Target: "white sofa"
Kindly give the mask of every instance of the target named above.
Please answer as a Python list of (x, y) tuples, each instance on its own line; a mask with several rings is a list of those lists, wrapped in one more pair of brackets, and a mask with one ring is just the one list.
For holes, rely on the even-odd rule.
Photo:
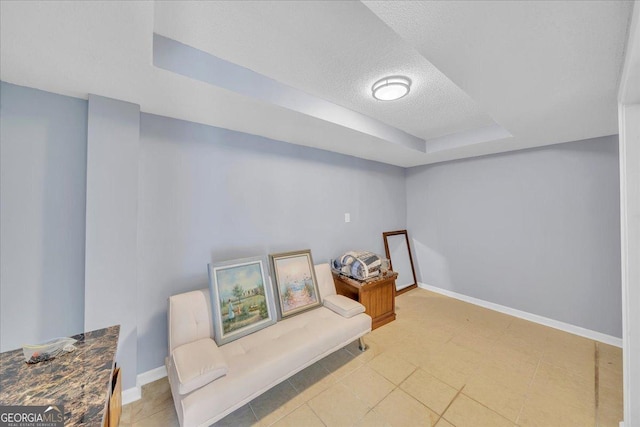
[(193, 291), (170, 297), (168, 314), (169, 354), (166, 360), (168, 375), (175, 406), (181, 426), (207, 426), (224, 417), (274, 386), (310, 365), (368, 333), (371, 329), (371, 318), (365, 313), (362, 305), (336, 293), (329, 265), (322, 264), (315, 266), (318, 283), (323, 306), (282, 320), (266, 328), (219, 347), (214, 343), (211, 316), (211, 305), (208, 290)]

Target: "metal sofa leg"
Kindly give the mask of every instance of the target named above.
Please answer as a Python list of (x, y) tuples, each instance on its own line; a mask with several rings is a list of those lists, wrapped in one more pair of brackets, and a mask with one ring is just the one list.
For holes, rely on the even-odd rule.
[(366, 344), (363, 337), (360, 337), (359, 340), (359, 350), (362, 352), (366, 351), (369, 347)]

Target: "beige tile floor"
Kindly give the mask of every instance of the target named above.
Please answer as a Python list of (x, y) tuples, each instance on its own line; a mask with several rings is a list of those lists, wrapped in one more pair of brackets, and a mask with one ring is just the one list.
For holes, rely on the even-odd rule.
[[(370, 333), (365, 339), (371, 348), (362, 354), (353, 343), (311, 366), (257, 398), (220, 421), (214, 426), (404, 426), (469, 427), (531, 426), (548, 427), (617, 427), (622, 415), (622, 358), (621, 349), (553, 329), (422, 290), (416, 289), (397, 297), (397, 320)], [(143, 387), (141, 400), (124, 407), (121, 426), (177, 426), (177, 419), (166, 377)]]

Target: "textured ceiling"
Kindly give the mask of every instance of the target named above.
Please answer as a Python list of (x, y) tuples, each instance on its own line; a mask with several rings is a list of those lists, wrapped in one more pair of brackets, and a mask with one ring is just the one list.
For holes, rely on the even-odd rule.
[[(110, 2), (0, 1), (0, 79), (8, 82), (86, 99), (88, 92), (136, 103), (145, 111), (403, 166), (417, 165), (617, 133), (617, 88), (632, 2), (612, 1), (501, 2), (272, 2)], [(285, 85), (426, 140), (426, 152), (418, 152), (337, 120), (329, 120), (153, 66), (154, 31), (234, 64), (245, 67)], [(369, 86), (384, 74), (406, 74), (415, 82), (410, 96), (388, 103), (372, 100)]]
[[(356, 1), (312, 1), (290, 2), (256, 1), (228, 2), (178, 2), (163, 1), (155, 4), (155, 32), (250, 69), (308, 93), (370, 116), (424, 139), (494, 124), (491, 117), (480, 109), (474, 101), (384, 23), (363, 4)], [(399, 74), (408, 76), (412, 81), (411, 95), (391, 103), (376, 101), (371, 95), (371, 86), (382, 77)]]
[(363, 1), (366, 5), (411, 45), (428, 58), (467, 93), (501, 125), (508, 129), (518, 140), (560, 142), (617, 133), (617, 91), (632, 3), (627, 1), (490, 1), (405, 2)]

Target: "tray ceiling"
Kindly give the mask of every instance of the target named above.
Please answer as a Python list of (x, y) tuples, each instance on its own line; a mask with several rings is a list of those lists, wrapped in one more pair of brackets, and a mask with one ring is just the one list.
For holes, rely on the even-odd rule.
[[(632, 3), (623, 1), (493, 2), (276, 2), (136, 2), (33, 2), (0, 2), (0, 76), (1, 80), (85, 99), (90, 92), (139, 104), (142, 111), (207, 124), (398, 165), (409, 166), (613, 134), (617, 133), (617, 88)], [(371, 85), (382, 76), (404, 74), (414, 81), (409, 96), (393, 102), (381, 102), (371, 98)], [(197, 53), (180, 67), (163, 51), (165, 62), (158, 61), (159, 37), (175, 43), (174, 54)], [(197, 71), (214, 65), (209, 74), (199, 76)]]

